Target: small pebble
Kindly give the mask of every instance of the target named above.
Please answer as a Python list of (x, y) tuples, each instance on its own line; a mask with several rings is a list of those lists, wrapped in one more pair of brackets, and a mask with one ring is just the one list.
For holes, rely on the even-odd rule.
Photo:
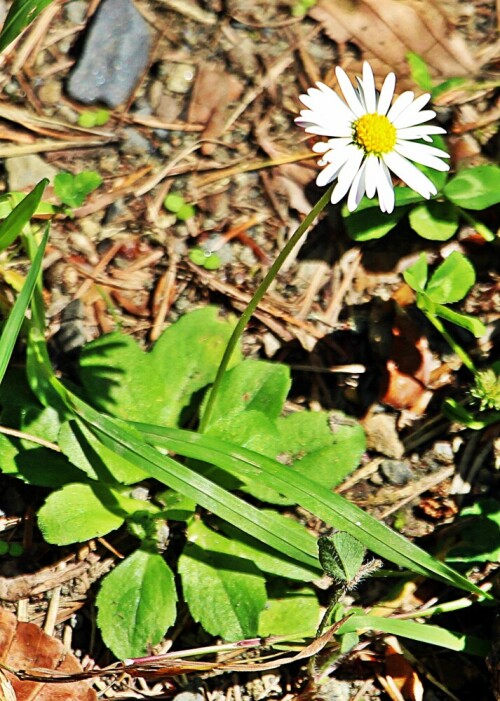
[(453, 465), (454, 459), (454, 455), (452, 446), (449, 442), (445, 441), (439, 441), (433, 444), (433, 452), (436, 459), (445, 464)]
[(37, 155), (25, 155), (5, 159), (4, 163), (8, 176), (9, 189), (13, 191), (17, 191), (32, 187), (44, 178), (48, 178), (51, 183), (58, 171), (55, 167), (45, 162), (42, 158)]
[(398, 486), (404, 485), (411, 481), (413, 474), (411, 468), (407, 462), (403, 461), (386, 459), (381, 462), (380, 466), (380, 470), (387, 481), (391, 484)]
[(85, 20), (88, 7), (88, 3), (83, 0), (73, 0), (66, 4), (64, 9), (66, 17), (69, 21), (75, 24), (83, 24)]
[(185, 94), (190, 90), (195, 74), (195, 70), (192, 65), (184, 63), (173, 64), (167, 76), (166, 85), (169, 91), (179, 94)]

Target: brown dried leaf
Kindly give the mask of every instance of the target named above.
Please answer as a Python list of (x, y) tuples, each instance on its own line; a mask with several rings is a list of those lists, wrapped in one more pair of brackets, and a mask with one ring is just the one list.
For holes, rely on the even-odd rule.
[[(239, 99), (243, 91), (243, 84), (233, 75), (226, 73), (214, 64), (208, 63), (199, 67), (194, 85), (188, 113), (188, 122), (193, 123), (198, 123), (206, 125), (201, 138), (208, 139), (215, 139), (221, 134), (224, 128), (227, 107), (233, 102)], [(209, 155), (216, 146), (204, 143), (202, 147), (203, 155)]]
[[(478, 70), (476, 62), (464, 40), (456, 32), (450, 20), (438, 5), (427, 0), (319, 0), (309, 13), (313, 18), (322, 23), (328, 36), (342, 46), (351, 41), (360, 47), (364, 59), (369, 60), (376, 76), (383, 77), (391, 70), (397, 73), (400, 87), (406, 87), (412, 83), (407, 80), (410, 71), (405, 56), (410, 50), (424, 57), (432, 76), (443, 79), (458, 76), (469, 76)], [(354, 62), (345, 68), (360, 73), (361, 63)]]
[[(41, 667), (68, 674), (82, 672), (80, 664), (73, 655), (65, 651), (61, 642), (46, 634), (34, 624), (19, 622), (13, 614), (0, 608), (0, 662), (15, 670)], [(79, 682), (72, 684), (44, 684), (39, 682), (23, 681), (6, 671), (7, 679), (12, 685), (16, 701), (97, 701), (97, 696), (94, 690), (89, 687), (87, 682)]]
[(403, 698), (409, 701), (422, 701), (424, 689), (420, 680), (416, 672), (411, 665), (405, 658), (402, 653), (401, 647), (397, 639), (393, 636), (389, 636), (385, 638), (386, 648), (386, 655), (385, 659), (386, 673), (394, 682), (397, 688), (402, 694)]

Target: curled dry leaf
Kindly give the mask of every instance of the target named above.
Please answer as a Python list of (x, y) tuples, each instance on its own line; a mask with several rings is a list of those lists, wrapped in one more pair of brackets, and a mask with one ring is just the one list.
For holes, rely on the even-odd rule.
[[(228, 74), (215, 65), (208, 63), (199, 67), (194, 85), (188, 113), (188, 123), (198, 123), (206, 125), (202, 135), (202, 139), (215, 139), (219, 137), (223, 130), (226, 117), (226, 112), (229, 105), (239, 99), (243, 91), (243, 84), (233, 75)], [(204, 155), (210, 155), (215, 148), (215, 144), (204, 143), (201, 149)]]
[[(412, 85), (403, 78), (410, 76), (406, 57), (409, 51), (422, 55), (428, 66), (431, 74), (439, 80), (456, 76), (469, 76), (477, 71), (476, 62), (464, 40), (453, 29), (453, 24), (437, 3), (419, 0), (319, 0), (309, 12), (312, 17), (322, 23), (328, 36), (340, 45), (342, 56), (342, 46), (351, 41), (361, 48), (363, 59), (369, 59), (376, 77), (384, 77), (388, 71), (397, 71), (399, 88)], [(361, 61), (345, 67), (360, 74)]]
[[(0, 662), (10, 668), (16, 670), (43, 668), (68, 674), (79, 673), (82, 669), (76, 658), (64, 650), (62, 643), (43, 632), (39, 627), (31, 623), (19, 622), (13, 614), (0, 608)], [(82, 681), (71, 684), (47, 684), (29, 681), (22, 681), (12, 674), (4, 670), (7, 679), (14, 693), (13, 698), (19, 701), (97, 701), (97, 696), (94, 690), (89, 687), (88, 682)]]

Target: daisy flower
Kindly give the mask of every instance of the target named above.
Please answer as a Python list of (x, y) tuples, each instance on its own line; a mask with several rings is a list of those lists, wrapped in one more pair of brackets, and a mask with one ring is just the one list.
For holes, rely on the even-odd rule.
[(427, 200), (438, 192), (429, 178), (413, 165), (412, 161), (442, 171), (449, 170), (449, 165), (440, 159), (450, 157), (445, 151), (419, 142), (420, 139), (432, 143), (431, 135), (446, 132), (440, 127), (424, 124), (436, 116), (434, 111), (422, 109), (431, 97), (428, 93), (415, 98), (412, 91), (404, 92), (392, 103), (396, 81), (394, 73), (388, 73), (379, 94), (376, 90), (373, 72), (367, 61), (363, 65), (363, 78), (357, 78), (358, 88), (354, 88), (346, 74), (340, 67), (336, 67), (336, 74), (345, 102), (330, 88), (319, 82), (304, 95), (299, 96), (306, 108), (295, 121), (309, 133), (330, 137), (328, 141), (315, 144), (313, 150), (322, 155), (318, 165), (325, 166), (316, 179), (318, 187), (338, 179), (331, 197), (331, 203), (337, 203), (349, 192), (347, 203), (349, 211), (354, 211), (365, 193), (371, 199), (377, 192), (381, 211), (389, 213), (394, 210), (394, 191), (390, 171)]

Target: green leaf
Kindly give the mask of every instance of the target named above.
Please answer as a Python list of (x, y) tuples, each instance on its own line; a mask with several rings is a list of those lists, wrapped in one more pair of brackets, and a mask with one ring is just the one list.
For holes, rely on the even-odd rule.
[(426, 287), (428, 276), (428, 267), (425, 253), (421, 253), (417, 261), (403, 272), (403, 276), (406, 283), (415, 291), (421, 291)]
[(207, 431), (219, 421), (223, 419), (231, 420), (242, 413), (250, 410), (262, 413), (270, 420), (277, 419), (280, 415), (291, 384), (289, 369), (285, 365), (254, 360), (245, 360), (234, 367), (226, 373), (222, 379), (212, 411), (210, 421), (206, 428)]
[(264, 608), (267, 599), (265, 580), (252, 562), (225, 551), (225, 541), (229, 542), (208, 529), (199, 521), (193, 521), (188, 530), (188, 542), (179, 560), (178, 569), (181, 578), (184, 596), (194, 620), (201, 623), (204, 629), (212, 635), (231, 641), (257, 635), (259, 615)]
[(24, 196), (21, 200), (4, 220), (0, 225), (0, 250), (7, 248), (20, 234), (35, 212), (39, 204), (45, 188), (49, 181), (43, 178), (37, 185), (28, 195)]
[(347, 208), (343, 208), (342, 213), (347, 231), (350, 237), (356, 241), (366, 241), (380, 238), (384, 236), (395, 227), (405, 214), (407, 210), (403, 207), (395, 208), (391, 214), (381, 212), (377, 203), (370, 200), (366, 200), (368, 204), (363, 207), (363, 200), (354, 212), (348, 213)]
[(273, 592), (272, 598), (268, 599), (265, 608), (261, 613), (259, 619), (258, 635), (264, 637), (273, 635), (282, 636), (295, 636), (303, 631), (305, 638), (315, 633), (320, 621), (321, 611), (315, 591), (308, 588), (292, 590), (282, 587), (282, 591)]
[(467, 82), (466, 78), (459, 77), (455, 77), (444, 81), (440, 83), (433, 88), (431, 92), (432, 96), (432, 100), (435, 102), (440, 96), (450, 91), (462, 86)]
[(478, 415), (473, 414), (454, 399), (446, 399), (442, 406), (442, 414), (451, 421), (455, 421), (473, 430), (481, 430), (490, 425), (500, 421), (500, 412), (482, 412)]
[(423, 90), (427, 92), (432, 91), (433, 83), (427, 64), (422, 56), (413, 52), (409, 52), (405, 55), (410, 68), (411, 76), (414, 82)]
[(4, 51), (14, 40), (37, 16), (40, 12), (52, 2), (52, 0), (14, 0), (10, 8), (4, 23), (0, 36), (0, 52)]
[(38, 281), (49, 233), (48, 225), (42, 240), (27, 276), (22, 290), (18, 296), (5, 325), (2, 331), (0, 342), (0, 383), (2, 382), (21, 328), (34, 291)]
[(149, 653), (152, 646), (160, 643), (168, 628), (175, 624), (177, 595), (173, 573), (160, 554), (139, 549), (121, 562), (103, 581), (96, 602), (98, 609), (97, 622), (105, 643), (119, 659), (133, 658)]
[[(196, 213), (194, 206), (189, 204), (184, 204), (176, 213), (178, 220), (182, 221), (186, 221), (194, 217)], [(205, 262), (205, 267), (207, 267), (206, 264)]]
[(102, 177), (96, 171), (83, 171), (75, 175), (68, 173), (58, 173), (54, 179), (54, 192), (63, 204), (73, 208), (80, 207), (83, 203), (88, 195), (96, 189), (102, 184)]
[(480, 320), (474, 317), (456, 312), (440, 304), (435, 304), (435, 314), (441, 318), (454, 324), (466, 329), (477, 338), (483, 337), (486, 332), (486, 328)]
[(280, 433), (279, 456), (282, 463), (289, 464), (294, 473), (299, 473), (331, 489), (341, 483), (347, 475), (359, 466), (360, 459), (366, 449), (366, 441), (363, 429), (358, 422), (345, 416), (342, 412), (297, 412), (284, 418), (280, 418), (277, 423)]
[(475, 282), (475, 271), (473, 266), (465, 256), (457, 251), (453, 251), (433, 273), (426, 287), (426, 293), (432, 301), (441, 304), (448, 304), (456, 302), (464, 298)]
[(321, 536), (318, 541), (320, 563), (327, 574), (334, 579), (344, 582), (348, 585), (355, 580), (362, 565), (366, 550), (362, 543), (348, 533), (340, 531), (330, 536)]
[(472, 636), (468, 636), (433, 625), (417, 623), (412, 621), (392, 619), (366, 615), (361, 616), (353, 615), (338, 629), (337, 635), (368, 630), (378, 631), (395, 635), (413, 640), (446, 648), (451, 650), (464, 652), (485, 657), (490, 649), (489, 641), (479, 639)]
[(456, 205), (466, 209), (477, 210), (483, 210), (500, 202), (500, 191), (498, 184), (500, 181), (500, 167), (491, 165), (482, 165), (461, 171), (447, 183), (444, 189), (444, 193), (447, 198)]
[(97, 483), (88, 484), (77, 483), (66, 485), (61, 489), (49, 495), (44, 504), (38, 512), (38, 520), (39, 526), (47, 542), (62, 545), (84, 541), (104, 535), (120, 527), (129, 514), (142, 510), (146, 511), (154, 508), (147, 502), (136, 500), (122, 494), (118, 491)]
[[(282, 554), (253, 538), (248, 534), (236, 528), (227, 522), (221, 521), (219, 524), (220, 530), (231, 538), (226, 544), (227, 552), (233, 553), (237, 556), (250, 560), (264, 573), (288, 579), (300, 581), (311, 581), (318, 578), (318, 571), (317, 566), (308, 568), (297, 564)], [(268, 510), (262, 510), (271, 521), (275, 523), (275, 531), (280, 533), (284, 528), (289, 532), (297, 532), (301, 538), (308, 539), (312, 548), (316, 548), (316, 540), (306, 529), (303, 525), (274, 511)]]
[(431, 201), (426, 204), (418, 206), (411, 210), (409, 217), (409, 222), (414, 231), (422, 237), (430, 240), (445, 241), (452, 237), (457, 230), (459, 221), (458, 212), (455, 206), (448, 202), (443, 202)]
[(180, 193), (169, 193), (165, 198), (163, 203), (165, 208), (169, 211), (173, 213), (178, 213), (181, 208), (185, 206), (185, 201), (183, 197)]
[(500, 541), (499, 537), (500, 527), (500, 501), (493, 499), (485, 499), (463, 509), (454, 525), (458, 528), (459, 543), (450, 550), (446, 558), (448, 562), (456, 563), (458, 562), (470, 564), (484, 562), (490, 562), (495, 563), (500, 562)]
[(132, 484), (145, 478), (145, 473), (123, 458), (96, 441), (90, 430), (81, 422), (77, 420), (63, 423), (58, 436), (58, 444), (61, 450), (71, 463), (87, 474), (89, 478), (107, 483), (119, 482), (125, 484)]
[[(185, 316), (164, 331), (151, 352), (145, 353), (131, 337), (116, 333), (108, 334), (87, 345), (82, 349), (79, 372), (83, 386), (94, 404), (103, 411), (131, 420), (146, 420), (163, 425), (174, 425), (188, 421), (195, 411), (200, 392), (213, 381), (223, 353), (233, 329), (232, 319), (221, 318), (216, 307), (207, 307), (195, 311)], [(233, 364), (241, 358), (239, 350), (233, 355)]]
[[(474, 584), (377, 520), (366, 514), (352, 503), (309, 478), (296, 474), (291, 481), (289, 469), (279, 463), (268, 458), (208, 436), (175, 429), (136, 424), (150, 442), (184, 456), (209, 462), (223, 469), (246, 472), (252, 469), (264, 484), (293, 498), (295, 502), (335, 528), (348, 532), (376, 554), (412, 571), (447, 582), (467, 591), (472, 591), (482, 597), (486, 596)], [(263, 539), (270, 545), (270, 541)]]

